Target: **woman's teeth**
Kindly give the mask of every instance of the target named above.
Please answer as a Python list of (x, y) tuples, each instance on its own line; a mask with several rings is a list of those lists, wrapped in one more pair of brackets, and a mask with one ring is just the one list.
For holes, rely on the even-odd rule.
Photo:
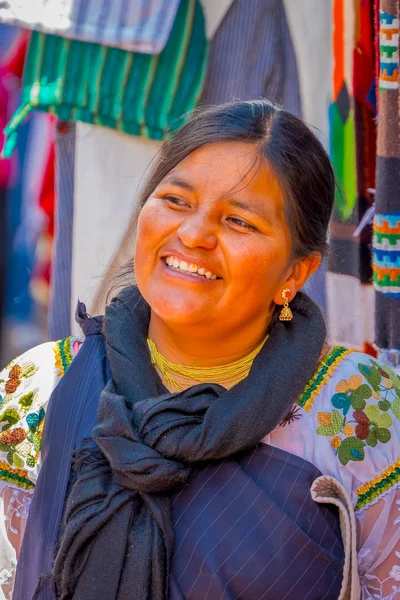
[(202, 267), (199, 268), (197, 265), (192, 263), (190, 264), (185, 261), (179, 261), (176, 257), (167, 256), (166, 259), (166, 263), (168, 266), (186, 273), (195, 274), (199, 276), (202, 276), (210, 280), (216, 280), (218, 276), (208, 271), (207, 271)]

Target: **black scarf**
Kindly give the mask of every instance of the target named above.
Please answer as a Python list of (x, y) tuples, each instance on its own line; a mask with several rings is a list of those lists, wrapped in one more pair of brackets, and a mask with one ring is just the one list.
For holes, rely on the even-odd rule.
[(228, 391), (216, 384), (201, 384), (179, 393), (168, 393), (151, 364), (146, 341), (150, 314), (149, 308), (136, 288), (127, 288), (106, 309), (105, 337), (112, 378), (101, 393), (97, 424), (93, 430), (92, 441), (79, 452), (75, 461), (76, 479), (71, 491), (65, 512), (64, 531), (56, 558), (53, 573), (58, 598), (80, 600), (164, 600), (168, 598), (169, 571), (174, 539), (172, 521), (171, 495), (187, 483), (192, 470), (254, 447), (283, 420), (314, 372), (325, 340), (325, 326), (321, 312), (305, 294), (299, 293), (291, 304), (294, 317), (292, 322), (275, 324), (263, 348), (255, 360), (247, 378)]

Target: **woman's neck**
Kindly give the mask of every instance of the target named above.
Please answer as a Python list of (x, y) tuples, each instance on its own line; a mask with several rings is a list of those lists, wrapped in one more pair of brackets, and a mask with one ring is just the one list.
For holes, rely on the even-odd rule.
[(217, 331), (211, 325), (193, 328), (188, 331), (188, 327), (171, 327), (152, 313), (149, 326), (148, 336), (154, 343), (161, 354), (172, 363), (200, 367), (205, 366), (209, 367), (226, 365), (238, 360), (252, 352), (264, 339), (268, 328), (269, 322), (249, 324), (245, 327), (237, 328), (228, 332)]

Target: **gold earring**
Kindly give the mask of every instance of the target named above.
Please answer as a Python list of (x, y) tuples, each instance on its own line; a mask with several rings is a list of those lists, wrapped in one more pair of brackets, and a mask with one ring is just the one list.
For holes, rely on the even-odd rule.
[(284, 305), (280, 313), (279, 317), (280, 321), (291, 321), (293, 318), (293, 314), (289, 306), (289, 302), (292, 296), (291, 292), (289, 288), (285, 288), (282, 292), (282, 297), (284, 300)]

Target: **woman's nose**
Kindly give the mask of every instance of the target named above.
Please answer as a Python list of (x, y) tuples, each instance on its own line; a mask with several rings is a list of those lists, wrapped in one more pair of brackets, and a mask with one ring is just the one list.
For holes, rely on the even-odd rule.
[(217, 237), (215, 231), (215, 227), (207, 216), (198, 213), (186, 217), (178, 230), (178, 235), (182, 243), (189, 248), (201, 247), (209, 249), (215, 248), (217, 244)]

